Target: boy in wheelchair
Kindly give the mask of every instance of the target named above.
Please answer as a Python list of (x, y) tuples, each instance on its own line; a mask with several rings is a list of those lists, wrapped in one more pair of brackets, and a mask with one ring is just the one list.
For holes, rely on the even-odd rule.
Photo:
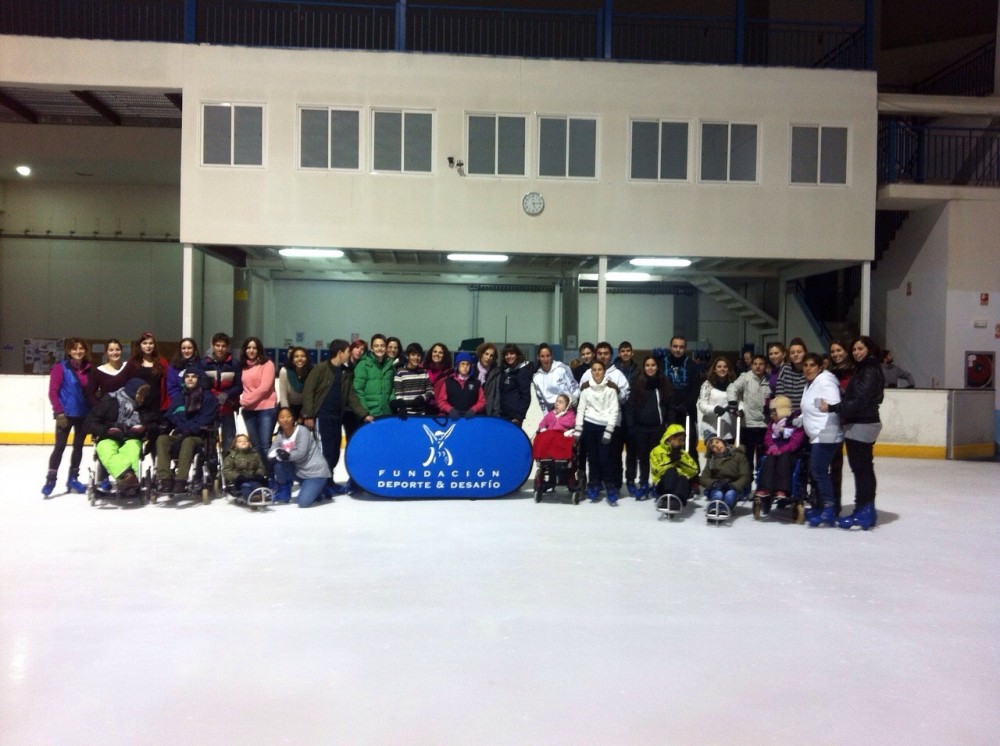
[(132, 378), (121, 388), (101, 398), (88, 416), (86, 429), (95, 438), (95, 451), (100, 462), (115, 481), (115, 488), (122, 497), (138, 497), (141, 493), (141, 484), (138, 477), (143, 439), (146, 434), (146, 425), (140, 413), (140, 407), (150, 393), (150, 387), (141, 378)]
[[(159, 486), (158, 491), (162, 493), (185, 494), (188, 490), (187, 480), (195, 454), (203, 439), (205, 432), (214, 429), (218, 407), (218, 400), (202, 387), (200, 370), (190, 367), (184, 371), (182, 388), (171, 401), (165, 413), (163, 432), (156, 440), (156, 473)], [(176, 472), (171, 470), (171, 457), (177, 457)]]

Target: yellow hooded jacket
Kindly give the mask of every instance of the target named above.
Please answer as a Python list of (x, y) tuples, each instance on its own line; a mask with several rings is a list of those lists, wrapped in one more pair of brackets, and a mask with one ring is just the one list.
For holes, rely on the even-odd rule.
[(674, 454), (674, 450), (668, 441), (674, 435), (686, 432), (681, 424), (673, 424), (668, 427), (661, 439), (659, 445), (653, 448), (650, 454), (650, 466), (652, 483), (656, 484), (670, 468), (676, 468), (680, 475), (692, 479), (698, 475), (698, 465), (689, 453), (681, 448), (676, 449), (678, 453)]

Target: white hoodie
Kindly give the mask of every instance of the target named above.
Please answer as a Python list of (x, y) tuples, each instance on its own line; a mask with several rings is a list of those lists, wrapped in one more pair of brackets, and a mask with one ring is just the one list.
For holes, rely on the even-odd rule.
[(604, 380), (599, 384), (591, 381), (589, 386), (581, 391), (577, 409), (575, 431), (578, 435), (583, 432), (584, 422), (588, 422), (602, 426), (607, 433), (612, 433), (620, 418), (620, 407), (618, 399), (618, 392), (608, 386)]

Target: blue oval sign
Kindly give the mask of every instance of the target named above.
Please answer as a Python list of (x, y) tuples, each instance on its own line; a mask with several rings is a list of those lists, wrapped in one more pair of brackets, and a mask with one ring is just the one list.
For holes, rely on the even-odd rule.
[(348, 443), (345, 455), (345, 464), (350, 475), (365, 491), (379, 496), (395, 498), (490, 498), (504, 496), (518, 489), (526, 480), (531, 470), (532, 460), (530, 440), (521, 428), (506, 420), (497, 417), (479, 416), (469, 419), (449, 420), (425, 416), (410, 416), (405, 419), (394, 417), (380, 418), (359, 428)]

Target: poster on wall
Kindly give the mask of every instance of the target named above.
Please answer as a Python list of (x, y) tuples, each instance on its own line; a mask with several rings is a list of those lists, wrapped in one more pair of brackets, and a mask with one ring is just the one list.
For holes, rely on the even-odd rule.
[(965, 388), (982, 389), (994, 389), (995, 352), (991, 351), (967, 351), (965, 355)]
[(64, 342), (63, 338), (24, 338), (23, 345), (23, 364), (25, 373), (38, 374), (48, 374), (53, 366), (63, 359)]

